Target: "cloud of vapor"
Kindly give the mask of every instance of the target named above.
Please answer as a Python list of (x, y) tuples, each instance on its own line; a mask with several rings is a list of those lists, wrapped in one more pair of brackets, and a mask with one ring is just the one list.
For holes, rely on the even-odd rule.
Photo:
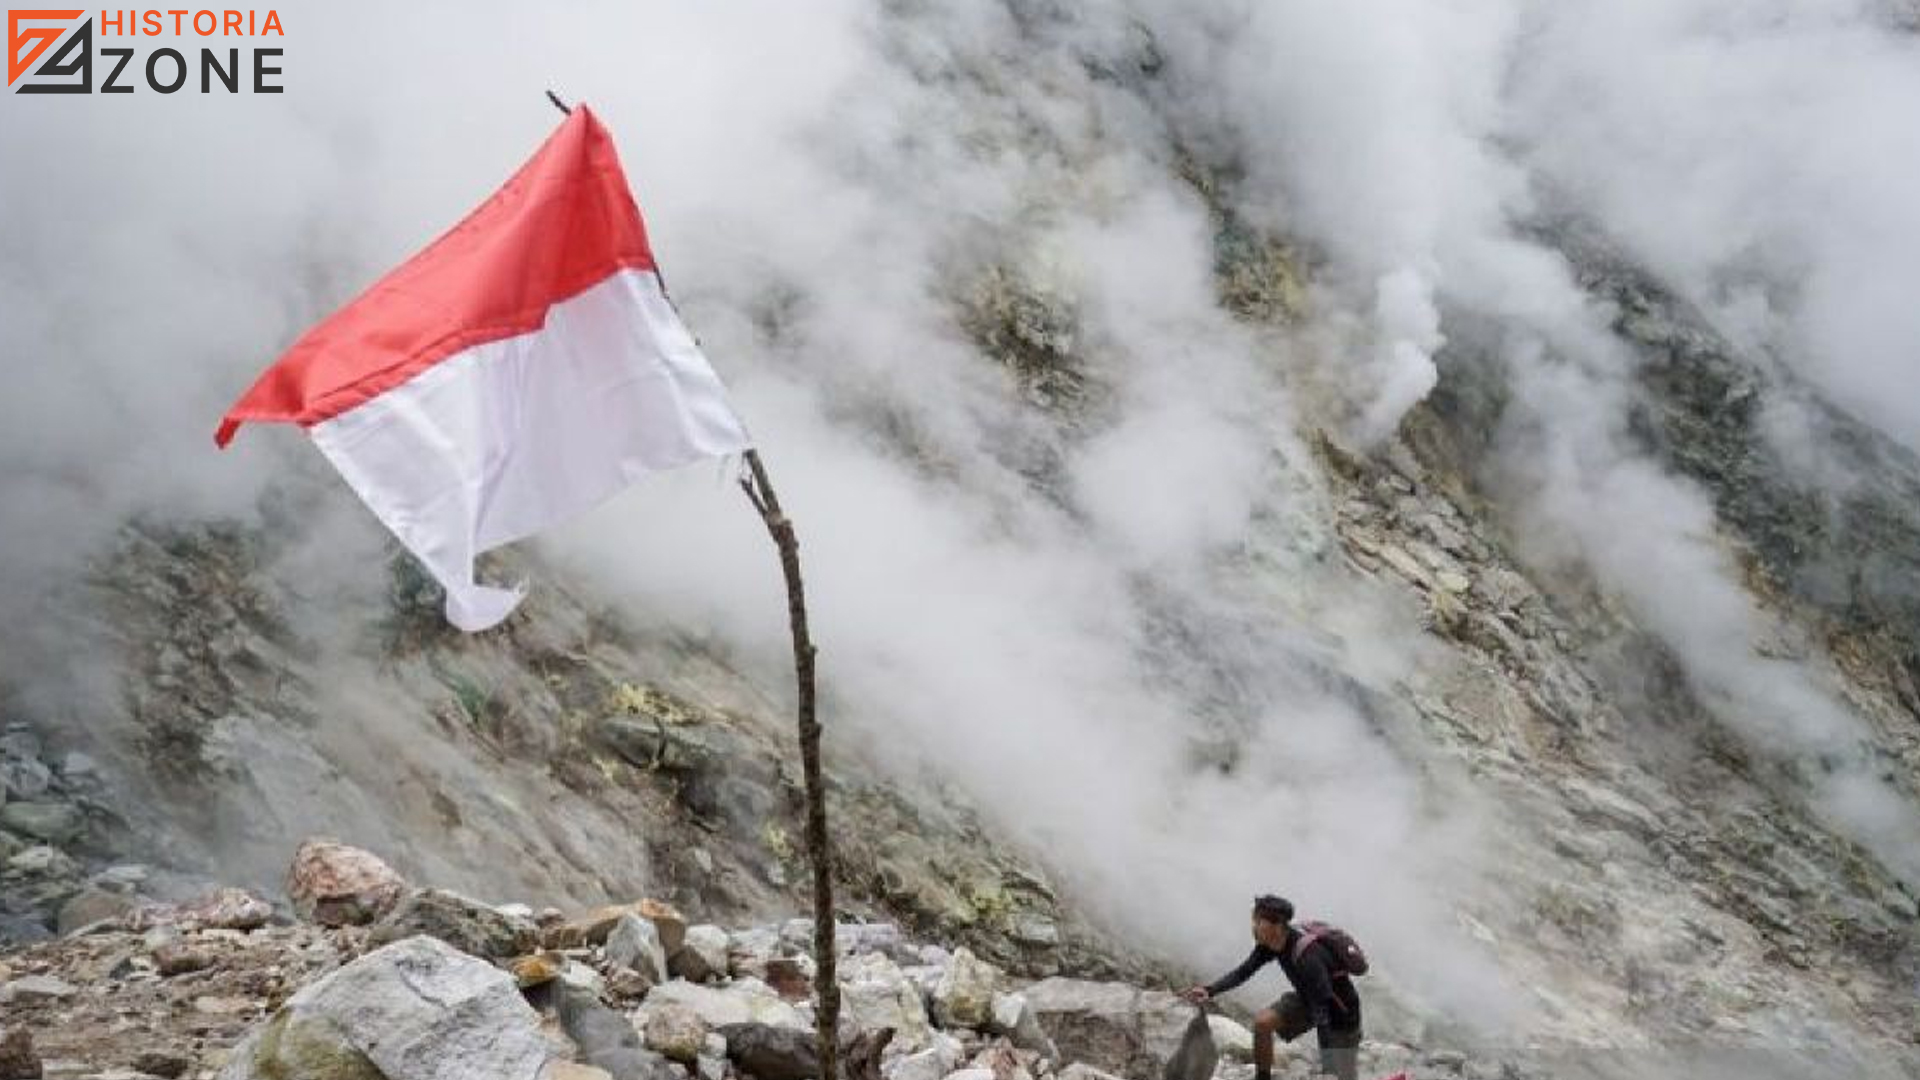
[[(1914, 373), (1913, 305), (1899, 299), (1920, 210), (1915, 131), (1893, 119), (1912, 94), (1914, 40), (1877, 26), (1867, 9), (1792, 3), (1696, 3), (1419, 5), (1264, 5), (1241, 13), (1229, 36), (1193, 50), (1212, 69), (1245, 64), (1244, 78), (1209, 85), (1192, 114), (1235, 131), (1293, 225), (1366, 274), (1398, 265), (1376, 290), (1376, 336), (1389, 351), (1402, 349), (1393, 310), (1422, 317), (1420, 264), (1435, 267), (1445, 303), (1505, 320), (1514, 402), (1505, 474), (1520, 478), (1532, 549), (1574, 550), (1675, 649), (1713, 710), (1769, 753), (1829, 763), (1813, 801), (1826, 818), (1911, 879), (1914, 807), (1875, 778), (1863, 727), (1808, 665), (1761, 659), (1754, 648), (1768, 623), (1712, 541), (1713, 516), (1704, 494), (1653, 466), (1624, 436), (1634, 356), (1605, 331), (1606, 314), (1582, 294), (1561, 258), (1517, 232), (1533, 210), (1527, 177), (1550, 184), (1717, 313), (1736, 341), (1773, 350), (1792, 369), (1911, 443), (1910, 395), (1886, 393)], [(1378, 387), (1358, 435), (1386, 431), (1432, 381), (1413, 365), (1360, 365)], [(1270, 64), (1277, 41), (1313, 48), (1296, 64)], [(1332, 107), (1322, 97), (1334, 85), (1365, 87)], [(1417, 39), (1410, 63), (1399, 32)]]

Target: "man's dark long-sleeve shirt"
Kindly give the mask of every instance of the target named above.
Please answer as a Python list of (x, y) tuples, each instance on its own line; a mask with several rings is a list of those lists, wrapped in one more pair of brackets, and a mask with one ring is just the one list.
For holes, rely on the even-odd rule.
[(1257, 942), (1248, 957), (1234, 969), (1207, 987), (1210, 996), (1229, 991), (1243, 984), (1268, 963), (1277, 962), (1305, 1006), (1316, 1030), (1324, 1034), (1329, 1029), (1348, 1030), (1360, 1024), (1360, 1001), (1350, 978), (1334, 978), (1327, 949), (1322, 943), (1309, 946), (1296, 963), (1293, 955), (1299, 942), (1300, 930), (1290, 927), (1282, 949), (1275, 951)]

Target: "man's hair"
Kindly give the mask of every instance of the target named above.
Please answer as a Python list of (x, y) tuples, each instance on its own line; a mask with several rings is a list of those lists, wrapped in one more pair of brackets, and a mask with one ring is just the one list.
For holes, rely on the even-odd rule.
[(1284, 898), (1274, 895), (1261, 895), (1254, 900), (1253, 913), (1255, 917), (1270, 922), (1284, 925), (1291, 922), (1295, 911), (1293, 904)]

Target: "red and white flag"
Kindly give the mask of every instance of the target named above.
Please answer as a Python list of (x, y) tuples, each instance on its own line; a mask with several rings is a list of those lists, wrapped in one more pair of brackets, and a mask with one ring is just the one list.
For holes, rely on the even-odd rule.
[(478, 553), (529, 536), (606, 498), (646, 473), (747, 450), (752, 444), (721, 383), (679, 319), (662, 288), (640, 215), (607, 132), (588, 109), (579, 106), (513, 178), (451, 230), (302, 337), (227, 413), (215, 438), (224, 448), (243, 421), (299, 423), (369, 507), (446, 588), (448, 620), (468, 632), (496, 625), (517, 606), (523, 591), (477, 584), (473, 564)]

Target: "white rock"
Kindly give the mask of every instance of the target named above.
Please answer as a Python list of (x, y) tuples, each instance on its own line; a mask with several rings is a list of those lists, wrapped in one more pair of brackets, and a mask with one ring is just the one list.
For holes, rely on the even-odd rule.
[(962, 947), (955, 954), (953, 960), (935, 986), (932, 993), (935, 1017), (942, 1026), (983, 1028), (993, 1020), (993, 999), (997, 986), (999, 973), (993, 966), (977, 958), (969, 949)]
[(1038, 1014), (1024, 995), (1017, 993), (995, 993), (992, 999), (992, 1020), (987, 1029), (993, 1033), (1007, 1036), (1016, 1047), (1036, 1052), (1050, 1059), (1057, 1057), (1057, 1050), (1039, 1022)]
[(776, 992), (755, 978), (741, 978), (724, 987), (712, 987), (676, 980), (655, 987), (633, 1014), (635, 1021), (643, 1025), (653, 1010), (669, 1004), (685, 1005), (700, 1017), (710, 1029), (718, 1029), (731, 1024), (752, 1022), (812, 1032), (812, 1026), (794, 1006), (782, 1000)]
[(895, 1034), (888, 1051), (909, 1054), (928, 1048), (933, 1034), (920, 991), (891, 959), (882, 953), (867, 953), (849, 957), (843, 962), (840, 977), (844, 1020), (858, 1033), (892, 1027)]
[(1250, 1030), (1230, 1017), (1218, 1014), (1210, 1014), (1209, 1020), (1212, 1036), (1222, 1058), (1235, 1061), (1250, 1061), (1252, 1057), (1253, 1036)]
[(965, 1046), (956, 1038), (941, 1032), (935, 1032), (931, 1040), (931, 1045), (926, 1049), (894, 1059), (884, 1069), (885, 1080), (943, 1080), (965, 1060)]
[(22, 1003), (65, 999), (79, 993), (76, 987), (56, 977), (48, 975), (28, 975), (0, 985), (0, 1004)]
[(653, 922), (631, 913), (621, 915), (605, 944), (605, 955), (610, 965), (632, 969), (656, 983), (664, 982), (668, 978), (667, 960), (658, 930)]
[(995, 1073), (991, 1069), (981, 1068), (966, 1068), (950, 1073), (945, 1080), (997, 1080)]
[[(272, 1080), (319, 1053), (363, 1055), (390, 1080), (537, 1080), (551, 1055), (536, 1013), (525, 1003), (511, 975), (435, 939), (419, 935), (388, 945), (303, 988), (232, 1053), (221, 1080)], [(303, 1055), (291, 1061), (281, 1059), (288, 1054)]]
[(669, 960), (669, 968), (673, 975), (695, 982), (702, 982), (727, 974), (729, 966), (729, 938), (725, 931), (718, 927), (707, 925), (696, 925), (688, 928), (682, 946)]

